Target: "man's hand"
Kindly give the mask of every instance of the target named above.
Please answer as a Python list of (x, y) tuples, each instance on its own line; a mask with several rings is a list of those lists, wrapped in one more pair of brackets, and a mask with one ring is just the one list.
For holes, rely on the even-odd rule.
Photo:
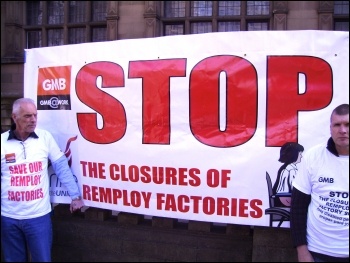
[(80, 209), (84, 206), (83, 200), (80, 198), (78, 199), (72, 200), (71, 204), (70, 205), (70, 212), (72, 213)]
[(302, 245), (297, 247), (298, 261), (299, 262), (314, 262), (314, 260), (312, 256), (307, 247), (307, 245)]

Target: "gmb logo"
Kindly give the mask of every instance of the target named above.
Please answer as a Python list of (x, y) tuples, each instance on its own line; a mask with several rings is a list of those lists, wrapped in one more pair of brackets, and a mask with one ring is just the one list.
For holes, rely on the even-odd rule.
[(42, 88), (46, 91), (55, 90), (65, 90), (66, 88), (66, 79), (64, 78), (60, 78), (56, 79), (45, 79), (42, 84)]
[(61, 100), (56, 97), (53, 97), (48, 100), (40, 100), (40, 105), (45, 106), (47, 105), (51, 107), (52, 108), (59, 108), (57, 107), (62, 106), (69, 105), (69, 104), (68, 100)]

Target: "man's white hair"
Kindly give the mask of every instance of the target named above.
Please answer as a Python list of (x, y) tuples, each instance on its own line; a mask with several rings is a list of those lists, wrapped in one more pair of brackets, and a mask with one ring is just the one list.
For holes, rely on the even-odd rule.
[(21, 99), (17, 99), (13, 104), (12, 113), (17, 114), (19, 111), (22, 104), (29, 104), (27, 103), (35, 105), (35, 103), (33, 99), (29, 98), (19, 98)]

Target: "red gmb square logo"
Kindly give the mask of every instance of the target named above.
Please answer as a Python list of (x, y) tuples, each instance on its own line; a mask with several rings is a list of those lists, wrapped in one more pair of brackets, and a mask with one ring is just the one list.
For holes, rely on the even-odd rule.
[(38, 77), (38, 86), (37, 88), (38, 92), (38, 96), (57, 95), (69, 95), (71, 86), (71, 66), (60, 66), (56, 67), (39, 68)]

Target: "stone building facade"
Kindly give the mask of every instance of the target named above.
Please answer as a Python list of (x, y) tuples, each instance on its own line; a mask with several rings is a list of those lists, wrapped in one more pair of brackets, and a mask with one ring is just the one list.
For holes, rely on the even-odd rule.
[[(288, 229), (276, 229), (261, 227), (231, 225), (221, 226), (206, 222), (194, 221), (183, 223), (167, 218), (145, 218), (140, 215), (121, 213), (114, 215), (102, 209), (89, 208), (83, 212), (71, 216), (67, 205), (59, 205), (55, 207), (53, 216), (54, 234), (53, 261), (79, 262), (94, 261), (185, 261), (200, 262), (207, 261), (226, 262), (230, 261), (263, 262), (292, 262), (297, 260), (295, 251), (291, 244)], [(165, 1), (86, 1), (86, 14), (88, 22), (84, 26), (88, 33), (84, 36), (87, 43), (91, 41), (92, 28), (100, 27), (105, 29), (103, 39), (108, 41), (113, 40), (160, 37), (166, 35), (166, 26), (177, 23), (177, 18), (170, 18), (165, 16)], [(39, 28), (28, 24), (28, 1), (1, 1), (1, 128), (6, 131), (11, 125), (11, 107), (14, 100), (23, 96), (24, 50), (30, 46), (28, 39), (29, 33)], [(269, 11), (267, 17), (256, 17), (267, 20), (268, 30), (337, 30), (336, 22), (345, 23), (345, 31), (349, 29), (349, 7), (345, 13), (335, 13), (335, 3), (348, 1), (269, 1)], [(45, 19), (48, 2), (60, 2), (65, 13), (72, 1), (43, 1), (43, 22), (40, 26), (42, 33), (41, 46), (47, 46), (51, 39), (47, 30), (56, 28)], [(94, 2), (105, 2), (106, 13), (105, 18), (96, 22), (89, 20), (93, 13)], [(196, 21), (186, 12), (183, 21), (183, 34), (191, 34), (191, 22)], [(69, 43), (69, 22), (66, 17), (60, 26), (63, 31), (63, 44)], [(245, 16), (234, 17), (240, 21), (241, 30), (247, 30), (248, 21)], [(213, 27), (213, 31), (218, 30), (218, 16), (209, 17)], [(217, 8), (218, 1), (213, 1), (213, 9)], [(186, 1), (186, 6), (196, 1)], [(71, 26), (82, 26), (78, 23)]]
[[(9, 128), (11, 124), (10, 112), (12, 103), (15, 99), (23, 96), (24, 54), (24, 49), (28, 47), (28, 34), (34, 27), (28, 24), (28, 13), (26, 1), (1, 1), (1, 127), (4, 131)], [(176, 22), (176, 18), (165, 18), (164, 9), (164, 1), (101, 1), (106, 3), (106, 12), (105, 19), (96, 23), (98, 26), (102, 26), (106, 28), (105, 35), (105, 40), (113, 40), (158, 37), (164, 35), (164, 24), (167, 22), (171, 23)], [(334, 3), (338, 1), (270, 1), (270, 11), (268, 15), (268, 30), (334, 30), (334, 22), (336, 16), (340, 20), (347, 21), (347, 28), (349, 21), (349, 13), (334, 16)], [(42, 38), (42, 42), (47, 42), (48, 34), (45, 33), (47, 28), (54, 27), (48, 21), (46, 25), (44, 22), (40, 25), (43, 31)], [(69, 26), (65, 21), (62, 26), (64, 37), (64, 43), (68, 43), (67, 38)], [(191, 20), (187, 19), (184, 21), (185, 33), (191, 33), (189, 28)], [(101, 2), (99, 1), (84, 1), (91, 4), (86, 5), (86, 14), (91, 14), (92, 2)], [(238, 17), (241, 21), (242, 26), (240, 30), (245, 30), (246, 17)], [(48, 1), (51, 2), (63, 2), (63, 8), (68, 8), (66, 3), (71, 1)], [(217, 17), (213, 17), (211, 21), (213, 22), (213, 32), (215, 28)], [(85, 26), (88, 30), (93, 27), (93, 22)], [(45, 15), (45, 4), (44, 2), (43, 13), (43, 18)], [(89, 39), (88, 35), (85, 39)]]

